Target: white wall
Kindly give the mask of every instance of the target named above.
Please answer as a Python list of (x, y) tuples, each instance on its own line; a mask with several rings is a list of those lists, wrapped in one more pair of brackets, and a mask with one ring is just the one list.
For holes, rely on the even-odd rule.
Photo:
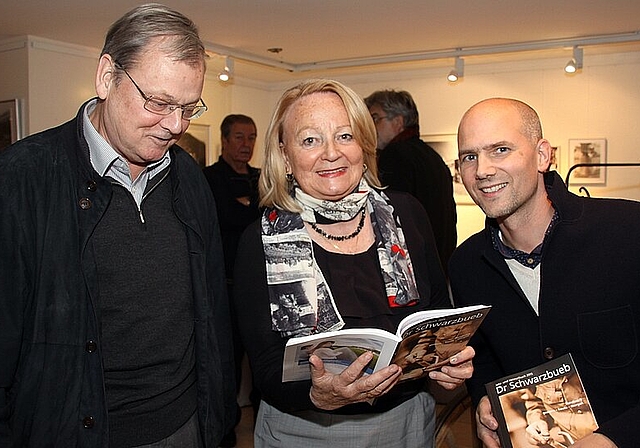
[[(590, 55), (585, 51), (584, 70), (576, 75), (566, 75), (563, 70), (566, 59), (539, 59), (505, 63), (466, 65), (464, 81), (452, 85), (445, 81), (446, 71), (440, 67), (409, 72), (375, 73), (365, 77), (361, 75), (337, 77), (364, 97), (378, 89), (400, 89), (409, 91), (416, 101), (420, 114), (420, 134), (455, 134), (462, 114), (472, 105), (481, 99), (497, 96), (518, 98), (532, 105), (540, 113), (545, 135), (553, 146), (559, 146), (559, 172), (563, 179), (572, 163), (568, 139), (583, 139), (606, 138), (608, 148), (607, 162), (640, 162), (640, 149), (637, 145), (640, 116), (640, 53), (633, 52)], [(605, 186), (587, 186), (592, 196), (626, 197), (640, 200), (640, 167), (628, 168), (608, 168)], [(476, 205), (458, 204), (458, 233), (460, 242), (484, 227), (484, 216)]]
[(52, 127), (67, 121), (76, 116), (79, 106), (89, 99), (95, 96), (94, 81), (96, 68), (99, 54), (99, 50), (33, 37), (29, 37), (28, 44), (29, 116), (28, 125), (30, 134)]
[[(560, 149), (560, 174), (564, 177), (570, 165), (569, 139), (607, 138), (608, 162), (640, 162), (637, 131), (640, 115), (640, 52), (625, 52), (591, 55), (586, 49), (582, 73), (571, 76), (564, 74), (562, 68), (567, 58), (544, 58), (487, 64), (466, 62), (464, 81), (451, 86), (444, 78), (446, 71), (442, 67), (419, 70), (389, 72), (378, 69), (355, 75), (336, 77), (365, 97), (375, 90), (388, 88), (408, 90), (414, 97), (420, 112), (421, 134), (455, 134), (459, 119), (466, 109), (479, 100), (494, 96), (516, 97), (531, 104), (540, 114), (546, 137)], [(0, 85), (0, 99), (20, 98), (24, 100), (28, 127), (25, 131), (32, 133), (58, 124), (74, 116), (79, 106), (87, 99), (95, 95), (93, 79), (99, 50), (81, 47), (34, 37), (0, 42), (0, 65), (3, 81)], [(261, 160), (260, 150), (273, 107), (283, 90), (296, 81), (268, 84), (237, 78), (232, 83), (223, 85), (215, 77), (214, 69), (210, 69), (207, 75), (203, 97), (210, 110), (193, 124), (208, 127), (209, 145), (208, 164), (216, 160), (220, 146), (219, 123), (228, 113), (242, 113), (253, 117), (257, 124), (259, 138), (252, 164), (259, 165)], [(608, 168), (606, 186), (588, 187), (592, 195), (629, 197), (640, 200), (640, 168)], [(458, 205), (458, 230), (460, 242), (483, 226), (483, 213), (474, 205)]]
[(20, 134), (26, 135), (28, 131), (28, 126), (26, 123), (28, 115), (29, 83), (27, 74), (28, 70), (28, 58), (27, 43), (23, 38), (0, 41), (0, 80), (0, 101), (18, 99), (22, 112), (20, 119), (22, 123), (22, 128)]

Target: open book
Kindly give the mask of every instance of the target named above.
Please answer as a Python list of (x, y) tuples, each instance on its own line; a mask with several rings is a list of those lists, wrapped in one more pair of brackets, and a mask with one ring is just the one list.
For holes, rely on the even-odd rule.
[(333, 331), (289, 339), (286, 346), (283, 364), (283, 382), (305, 380), (310, 378), (309, 356), (314, 353), (323, 360), (325, 369), (333, 373), (340, 373), (364, 352), (371, 351), (374, 356), (365, 373), (372, 373), (393, 363), (398, 365), (404, 370), (400, 381), (418, 378), (448, 363), (449, 358), (463, 349), (488, 312), (491, 307), (482, 305), (460, 308), (419, 311), (408, 316), (401, 321), (395, 334), (380, 329), (362, 328)]
[[(581, 380), (571, 355), (567, 354), (533, 368), (500, 379), (485, 385), (494, 415), (499, 422), (498, 434), (503, 448), (530, 448), (534, 446), (567, 447), (574, 444), (578, 440), (594, 432), (598, 427)], [(529, 442), (532, 438), (536, 438), (536, 443)]]

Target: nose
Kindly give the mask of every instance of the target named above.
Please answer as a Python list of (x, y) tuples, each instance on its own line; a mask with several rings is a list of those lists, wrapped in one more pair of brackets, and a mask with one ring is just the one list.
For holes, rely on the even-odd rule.
[(162, 126), (173, 134), (178, 134), (182, 132), (182, 125), (183, 121), (182, 114), (182, 109), (178, 107), (169, 114), (164, 116), (160, 122)]
[(335, 140), (329, 139), (324, 146), (323, 157), (324, 159), (329, 160), (335, 160), (339, 158), (341, 154), (337, 147)]
[(481, 153), (477, 157), (477, 161), (476, 178), (483, 179), (495, 175), (496, 171), (495, 167), (489, 157)]

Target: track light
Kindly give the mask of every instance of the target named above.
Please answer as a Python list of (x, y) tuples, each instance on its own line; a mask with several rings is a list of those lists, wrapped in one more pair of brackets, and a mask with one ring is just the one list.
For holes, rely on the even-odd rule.
[(452, 83), (454, 83), (464, 76), (464, 60), (460, 57), (456, 57), (455, 62), (454, 69), (451, 70), (447, 76), (447, 80)]
[(223, 82), (228, 82), (226, 81), (232, 80), (231, 79), (233, 75), (233, 70), (234, 62), (232, 58), (228, 56), (225, 57), (225, 62), (223, 71), (218, 74), (218, 79)]
[(573, 50), (573, 56), (571, 60), (565, 65), (564, 69), (566, 73), (572, 74), (583, 68), (583, 48), (574, 45)]

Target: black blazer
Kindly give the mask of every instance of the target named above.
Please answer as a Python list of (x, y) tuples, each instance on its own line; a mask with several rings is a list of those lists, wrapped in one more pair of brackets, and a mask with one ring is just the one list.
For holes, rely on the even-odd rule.
[(487, 220), (486, 228), (466, 241), (455, 251), (450, 264), (450, 278), (454, 301), (457, 306), (482, 303), (494, 306), (471, 342), (477, 353), (473, 378), (466, 383), (476, 403), (485, 393), (484, 384), (500, 377), (526, 369), (568, 352), (572, 353), (602, 432), (621, 447), (637, 446), (640, 417), (640, 240), (640, 203), (621, 200), (583, 198), (570, 193), (556, 173), (547, 173), (544, 178), (548, 195), (559, 214), (559, 219), (543, 248), (538, 318), (501, 255), (492, 246), (489, 227), (496, 224), (493, 220)]

